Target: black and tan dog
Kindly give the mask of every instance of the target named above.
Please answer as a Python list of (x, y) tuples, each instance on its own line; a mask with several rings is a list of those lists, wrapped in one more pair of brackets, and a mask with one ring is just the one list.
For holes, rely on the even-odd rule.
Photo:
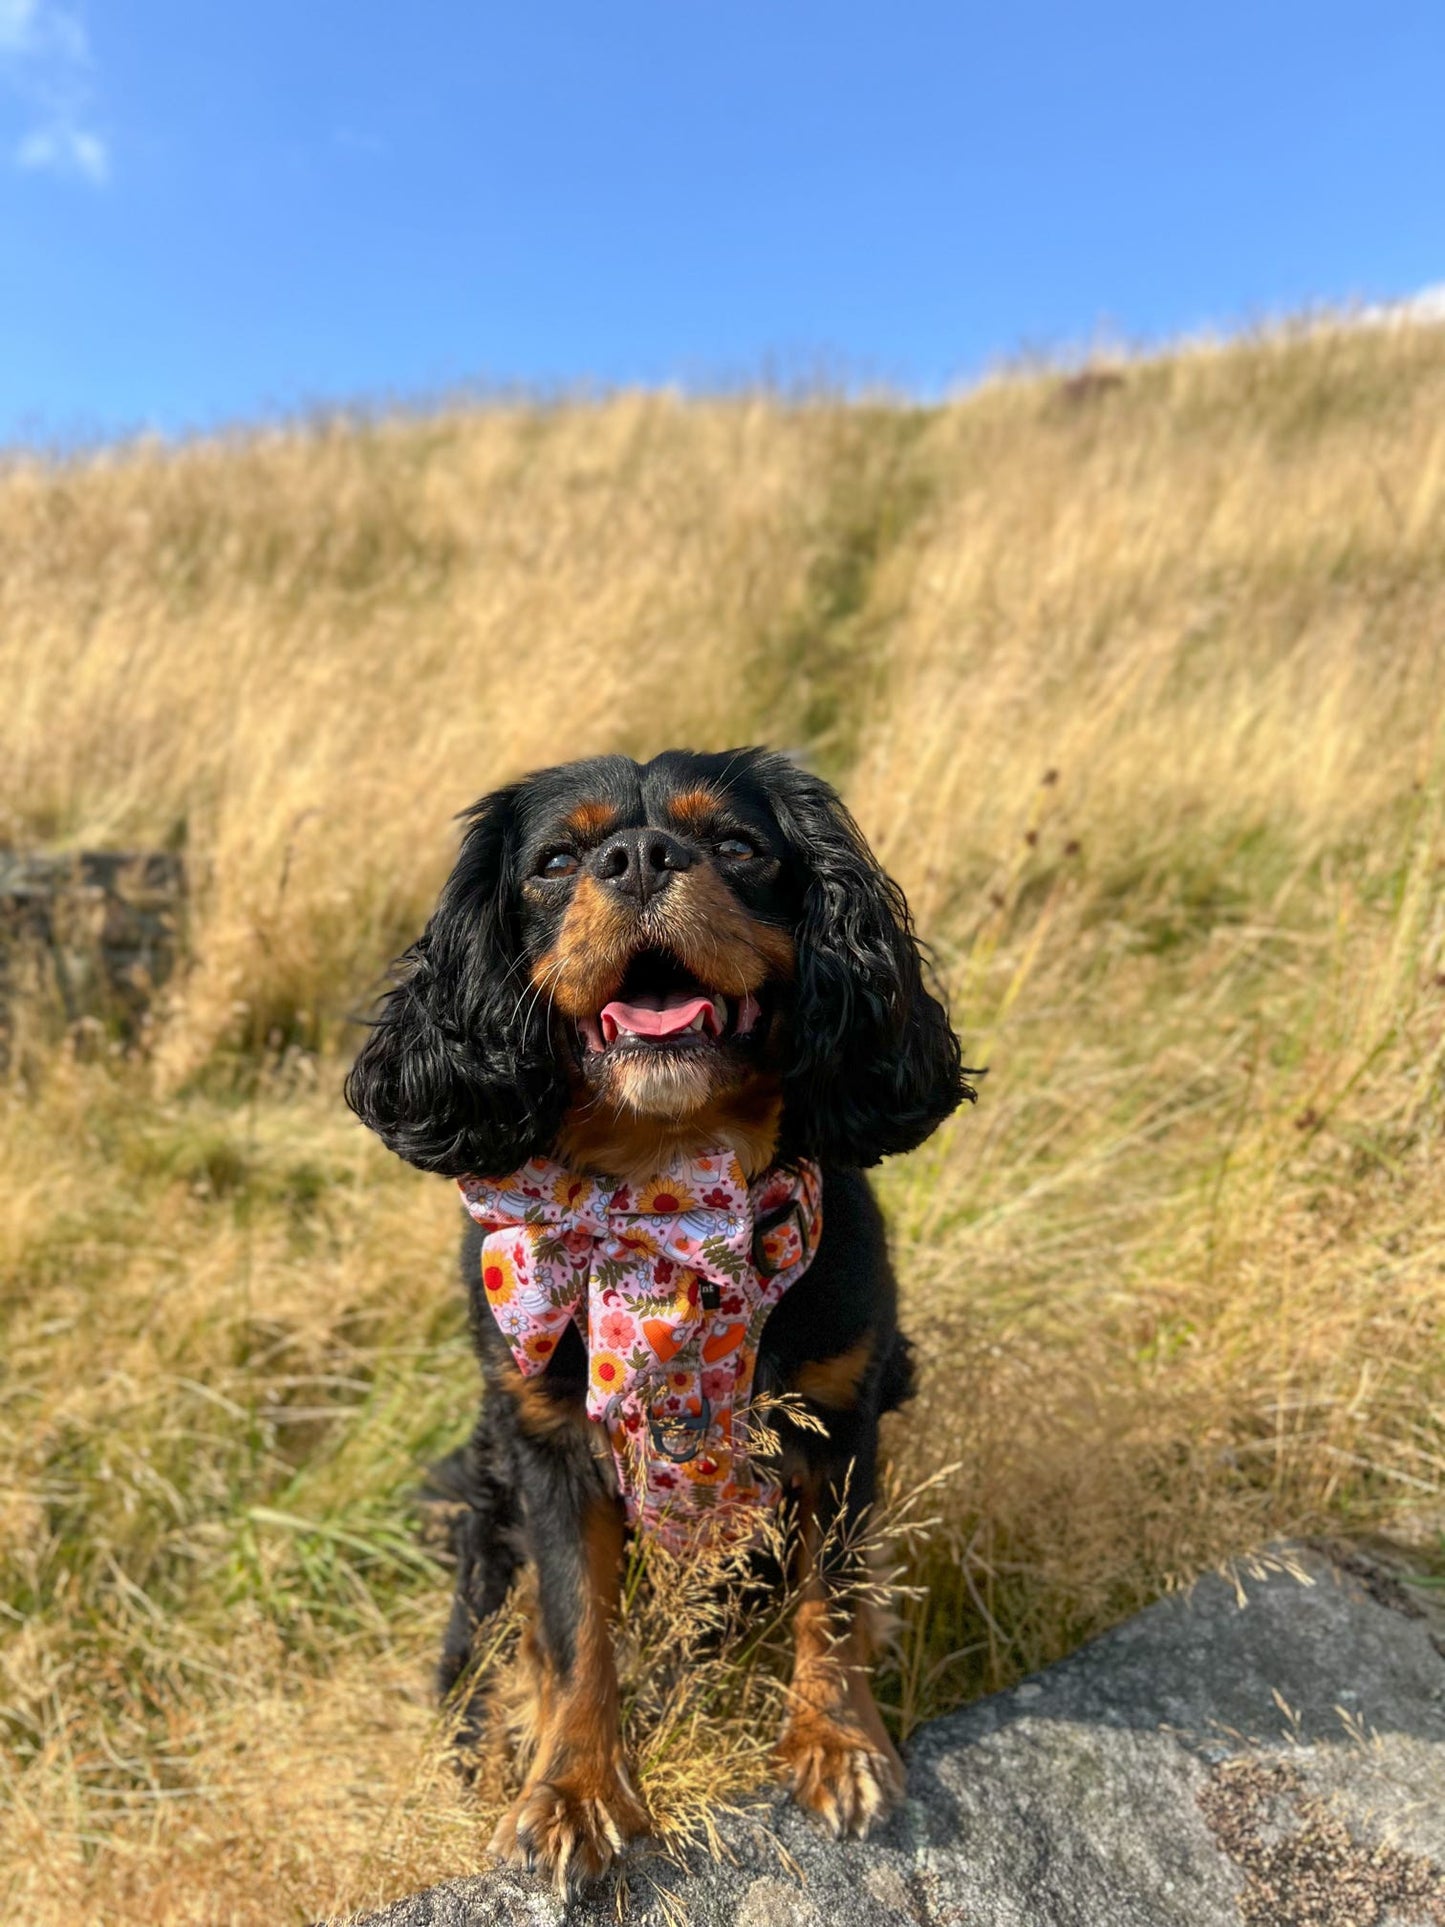
[[(731, 1153), (747, 1180), (809, 1164), (822, 1169), (821, 1235), (812, 1261), (767, 1315), (757, 1345), (755, 1391), (800, 1398), (821, 1430), (780, 1419), (773, 1478), (785, 1496), (801, 1600), (780, 1765), (796, 1797), (840, 1834), (862, 1832), (897, 1799), (902, 1770), (872, 1698), (870, 1616), (847, 1603), (860, 1526), (874, 1495), (879, 1416), (909, 1394), (911, 1372), (880, 1215), (861, 1169), (918, 1144), (971, 1093), (944, 1007), (926, 985), (905, 902), (828, 784), (777, 755), (751, 748), (733, 753), (668, 752), (645, 765), (611, 756), (544, 771), (487, 797), (469, 813), (462, 850), (425, 933), (408, 953), (346, 1084), (349, 1103), (397, 1154), (423, 1169), (455, 1176), (510, 1173), (539, 1156), (608, 1184), (639, 1186), (681, 1155)], [(502, 1605), (524, 1560), (535, 1568), (540, 1611), (530, 1638), (536, 1745), (523, 1790), (494, 1845), (563, 1879), (598, 1873), (647, 1822), (623, 1761), (610, 1637), (628, 1516), (587, 1416), (587, 1327), (569, 1323), (544, 1367), (523, 1375), (478, 1279), (482, 1232), (469, 1225), (462, 1262), (486, 1387), (468, 1455), (456, 1598), (441, 1671), (445, 1690), (465, 1672), (478, 1628)]]

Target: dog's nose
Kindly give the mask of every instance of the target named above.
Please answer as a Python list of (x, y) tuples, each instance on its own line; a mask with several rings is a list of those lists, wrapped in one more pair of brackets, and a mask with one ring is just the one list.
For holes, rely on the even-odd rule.
[(693, 860), (692, 853), (679, 839), (657, 828), (625, 830), (608, 839), (596, 852), (591, 865), (596, 876), (641, 907), (671, 881), (673, 874), (690, 868)]

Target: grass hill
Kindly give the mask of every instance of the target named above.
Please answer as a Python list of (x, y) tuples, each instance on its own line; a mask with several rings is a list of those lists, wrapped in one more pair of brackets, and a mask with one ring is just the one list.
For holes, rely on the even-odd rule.
[[(14, 457), (0, 474), (0, 845), (181, 848), (193, 879), (192, 965), (143, 1060), (34, 1057), (0, 1091), (0, 1895), (25, 1921), (303, 1921), (474, 1865), (502, 1787), (463, 1796), (447, 1770), (427, 1685), (447, 1584), (412, 1532), (417, 1469), (463, 1435), (475, 1382), (451, 1270), (456, 1211), (449, 1187), (390, 1162), (339, 1106), (350, 1016), (422, 920), (453, 853), (455, 812), (502, 778), (586, 751), (762, 741), (800, 748), (841, 786), (932, 940), (973, 1062), (991, 1066), (979, 1107), (881, 1178), (924, 1370), (921, 1400), (891, 1433), (906, 1580), (901, 1643), (881, 1690), (899, 1729), (1045, 1662), (1164, 1590), (1281, 1534), (1384, 1528), (1440, 1543), (1445, 1452), (1445, 329), (1401, 326), (1258, 339), (1121, 367), (1118, 378), (1008, 377), (943, 407), (644, 396), (345, 424), (47, 464)], [(757, 1766), (768, 1656), (659, 1687), (662, 1601), (632, 1618), (628, 1716), (653, 1807), (676, 1830)]]

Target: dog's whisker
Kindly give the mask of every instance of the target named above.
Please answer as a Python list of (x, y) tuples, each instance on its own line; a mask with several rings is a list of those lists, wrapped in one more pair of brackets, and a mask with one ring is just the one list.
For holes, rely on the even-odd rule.
[[(553, 988), (549, 993), (549, 1001), (555, 990), (555, 984), (566, 965), (566, 958), (558, 958), (543, 972), (541, 978), (534, 977), (528, 987), (519, 997), (513, 1012), (513, 1023), (522, 1026), (528, 1022), (546, 983), (550, 980)], [(521, 1006), (530, 994), (531, 1000), (524, 1013)]]

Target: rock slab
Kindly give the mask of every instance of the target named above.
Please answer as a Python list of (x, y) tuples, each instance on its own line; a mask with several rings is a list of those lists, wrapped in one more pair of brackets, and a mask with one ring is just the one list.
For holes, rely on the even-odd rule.
[[(695, 1858), (686, 1870), (646, 1857), (630, 1865), (624, 1919), (649, 1927), (1067, 1927), (1445, 1927), (1445, 1634), (1431, 1598), (1374, 1555), (1337, 1548), (1275, 1555), (1229, 1581), (1213, 1576), (1150, 1609), (1024, 1684), (919, 1729), (908, 1750), (908, 1799), (898, 1814), (865, 1843), (832, 1843), (777, 1795), (722, 1826), (730, 1859)], [(620, 1917), (609, 1892), (566, 1906), (538, 1879), (496, 1870), (429, 1889), (367, 1916), (359, 1927), (597, 1927)]]

